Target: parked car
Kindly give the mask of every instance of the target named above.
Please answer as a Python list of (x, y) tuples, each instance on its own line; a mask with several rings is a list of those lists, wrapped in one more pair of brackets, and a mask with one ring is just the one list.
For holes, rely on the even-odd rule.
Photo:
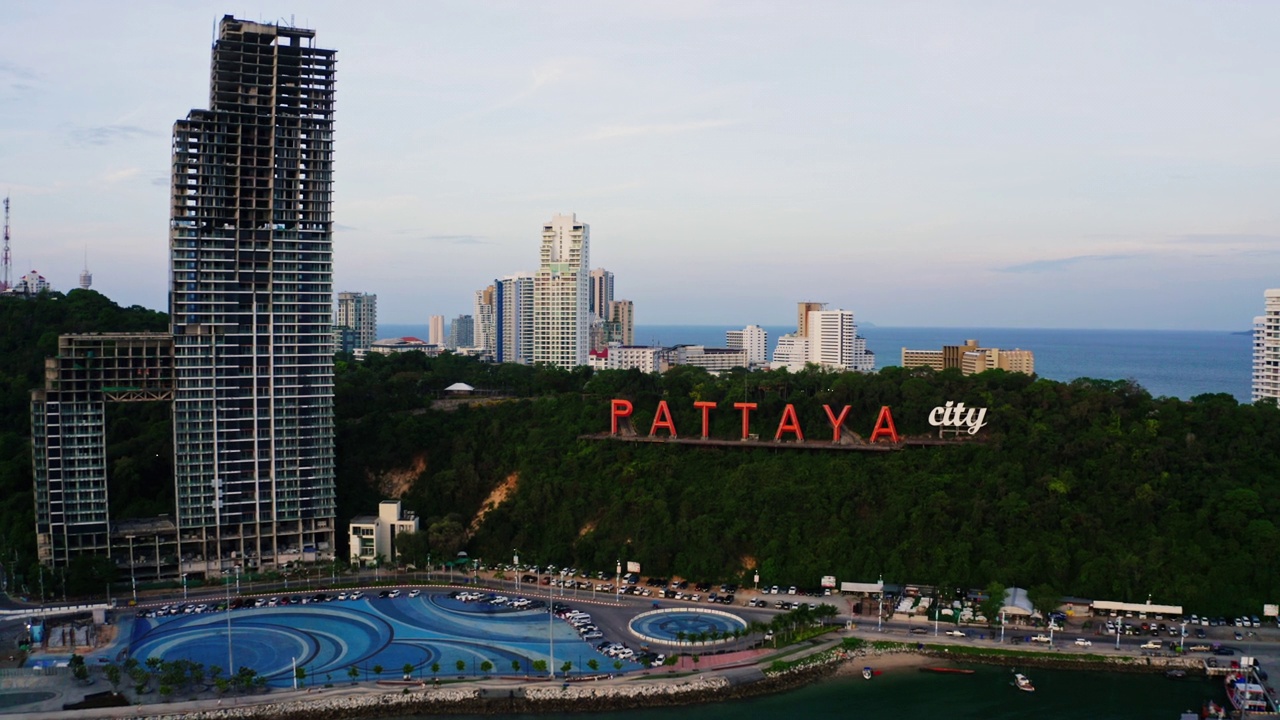
[(1032, 637), (1030, 642), (1045, 643), (1051, 643), (1051, 638), (1046, 635), (1041, 634)]
[(1145, 650), (1157, 650), (1161, 648), (1161, 644), (1157, 641), (1149, 641), (1139, 646)]
[(948, 636), (955, 637), (966, 637), (965, 632), (960, 630), (949, 630), (944, 633)]
[(1082, 647), (1091, 647), (1092, 643), (1090, 640), (1083, 638), (1076, 638), (1074, 645)]

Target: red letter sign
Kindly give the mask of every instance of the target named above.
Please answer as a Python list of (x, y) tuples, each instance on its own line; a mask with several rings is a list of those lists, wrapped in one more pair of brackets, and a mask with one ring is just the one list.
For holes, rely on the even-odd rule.
[(870, 442), (874, 444), (881, 435), (887, 436), (891, 442), (896, 443), (900, 442), (893, 420), (889, 406), (882, 406), (876, 422), (875, 428), (870, 438)]
[(709, 411), (715, 408), (718, 403), (705, 401), (694, 401), (694, 407), (702, 410), (702, 424), (701, 439), (706, 440), (709, 438)]
[(649, 435), (651, 437), (655, 435), (656, 431), (660, 428), (664, 428), (668, 430), (672, 438), (677, 437), (676, 429), (670, 413), (669, 408), (665, 400), (659, 401), (659, 403)]
[(611, 434), (616, 436), (618, 433), (618, 422), (620, 418), (626, 418), (631, 416), (633, 411), (633, 405), (630, 401), (622, 399), (613, 399), (611, 402)]
[(741, 439), (746, 440), (749, 436), (749, 420), (750, 412), (758, 407), (756, 403), (734, 403), (734, 408), (740, 410), (742, 414), (742, 434)]
[(835, 416), (829, 405), (823, 405), (824, 409), (829, 420), (833, 428), (833, 433), (832, 442), (835, 443), (839, 442), (841, 437), (843, 424), (850, 410), (850, 406), (846, 405), (839, 416)]
[(799, 442), (804, 440), (803, 436), (793, 404), (786, 404), (783, 415), (775, 435), (775, 441), (780, 440), (784, 432), (793, 432)]

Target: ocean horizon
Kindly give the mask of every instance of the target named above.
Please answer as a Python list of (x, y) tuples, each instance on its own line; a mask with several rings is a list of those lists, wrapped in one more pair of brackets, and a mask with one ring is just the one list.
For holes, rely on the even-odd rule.
[[(1116, 330), (946, 327), (896, 327), (869, 325), (859, 328), (859, 334), (867, 339), (868, 348), (876, 354), (876, 369), (900, 365), (902, 349), (936, 349), (974, 339), (984, 346), (1033, 351), (1037, 376), (1066, 383), (1079, 378), (1133, 381), (1153, 395), (1189, 399), (1202, 394), (1228, 393), (1240, 402), (1249, 402), (1251, 394), (1252, 336), (1248, 331)], [(727, 330), (741, 329), (742, 325), (652, 325), (636, 325), (635, 336), (636, 344), (669, 346), (683, 344), (723, 347)], [(424, 324), (379, 324), (379, 337), (427, 337), (429, 327)], [(794, 331), (794, 326), (762, 326), (768, 332), (770, 352), (779, 335)]]

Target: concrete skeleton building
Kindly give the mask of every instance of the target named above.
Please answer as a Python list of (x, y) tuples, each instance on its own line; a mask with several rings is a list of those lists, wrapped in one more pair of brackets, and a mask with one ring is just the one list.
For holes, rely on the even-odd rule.
[[(334, 51), (315, 47), (313, 30), (256, 23), (223, 16), (212, 51), (209, 110), (196, 109), (174, 124), (172, 165), (170, 335), (68, 336), (60, 339), (58, 358), (50, 358), (44, 390), (33, 393), (32, 410), (37, 536), (41, 563), (62, 567), (79, 553), (108, 554), (136, 573), (135, 544), (154, 545), (156, 575), (218, 575), (235, 567), (254, 569), (332, 558), (335, 538), (334, 479), (332, 225)], [(97, 460), (103, 440), (102, 401), (173, 400), (175, 516), (170, 520), (111, 523), (105, 466)]]
[(609, 301), (607, 319), (603, 324), (603, 338), (606, 343), (616, 342), (625, 345), (634, 345), (634, 303), (629, 300), (622, 299)]
[(1264, 293), (1264, 314), (1253, 319), (1252, 402), (1267, 400), (1273, 402), (1280, 402), (1280, 289), (1267, 289)]
[(335, 326), (335, 344), (341, 336), (345, 340), (346, 334), (340, 336), (337, 329), (349, 329), (351, 348), (338, 344), (336, 349), (347, 352), (353, 352), (358, 349), (367, 351), (377, 338), (377, 296), (373, 294), (345, 291), (338, 293)]
[(534, 276), (533, 321), (533, 361), (567, 369), (588, 364), (590, 316), (589, 301), (589, 225), (579, 222), (573, 214), (555, 216), (543, 226), (539, 268)]
[(1034, 375), (1034, 355), (1033, 351), (1020, 349), (1006, 350), (978, 346), (978, 341), (971, 339), (960, 345), (943, 346), (940, 350), (916, 350), (903, 348), (901, 352), (901, 363), (903, 368), (930, 367), (940, 371), (951, 368), (958, 368), (965, 376), (993, 369), (997, 369)]

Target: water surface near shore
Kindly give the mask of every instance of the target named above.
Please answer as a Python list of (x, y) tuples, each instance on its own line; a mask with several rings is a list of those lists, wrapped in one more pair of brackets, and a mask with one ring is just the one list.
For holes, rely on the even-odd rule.
[[(694, 706), (591, 713), (592, 720), (674, 720), (697, 716), (698, 720), (739, 720), (756, 717), (802, 717), (808, 720), (828, 718), (847, 720), (871, 719), (920, 720), (953, 719), (1016, 720), (1033, 717), (1039, 720), (1172, 720), (1187, 709), (1198, 710), (1206, 699), (1224, 702), (1221, 683), (1202, 679), (1171, 680), (1157, 674), (1079, 672), (1030, 668), (1026, 670), (1038, 689), (1033, 693), (1018, 692), (1010, 685), (1011, 671), (1007, 668), (976, 666), (974, 675), (941, 675), (924, 673), (912, 668), (894, 668), (868, 682), (857, 676), (846, 676), (818, 682), (795, 691), (745, 700)], [(582, 714), (559, 714), (498, 716), (547, 720), (573, 720)]]

